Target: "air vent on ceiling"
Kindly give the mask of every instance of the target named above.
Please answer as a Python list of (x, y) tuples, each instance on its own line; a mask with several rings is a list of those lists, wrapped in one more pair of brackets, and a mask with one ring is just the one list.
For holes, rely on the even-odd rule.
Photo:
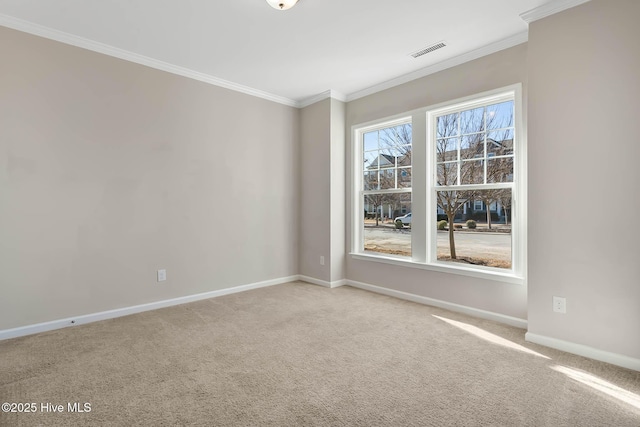
[(417, 58), (426, 54), (434, 51), (444, 47), (446, 46), (446, 43), (443, 41), (436, 43), (427, 47), (410, 54), (412, 57)]

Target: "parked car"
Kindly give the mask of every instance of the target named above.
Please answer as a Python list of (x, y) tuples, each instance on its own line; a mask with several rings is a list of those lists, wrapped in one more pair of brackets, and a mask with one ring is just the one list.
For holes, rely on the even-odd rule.
[(406, 214), (406, 215), (398, 217), (395, 218), (394, 222), (400, 221), (404, 224), (402, 225), (410, 225), (411, 223), (412, 214), (410, 213)]

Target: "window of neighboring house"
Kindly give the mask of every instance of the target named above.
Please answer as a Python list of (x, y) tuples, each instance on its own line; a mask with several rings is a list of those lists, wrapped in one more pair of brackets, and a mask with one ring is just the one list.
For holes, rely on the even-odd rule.
[(411, 257), (411, 217), (401, 218), (402, 230), (396, 226), (395, 219), (411, 212), (412, 197), (412, 126), (410, 120), (405, 119), (364, 129), (358, 133), (362, 180), (357, 192), (363, 207), (362, 212), (363, 218), (359, 225), (362, 238), (360, 251), (407, 257)]
[[(491, 277), (513, 283), (523, 283), (525, 274), (526, 186), (524, 134), (521, 129), (521, 86), (514, 86), (434, 107), (412, 111), (401, 119), (354, 127), (354, 181), (352, 255), (364, 259), (481, 277)], [(396, 227), (393, 219), (411, 212), (411, 219), (404, 218), (402, 229)], [(435, 225), (443, 219), (447, 221), (447, 227)]]

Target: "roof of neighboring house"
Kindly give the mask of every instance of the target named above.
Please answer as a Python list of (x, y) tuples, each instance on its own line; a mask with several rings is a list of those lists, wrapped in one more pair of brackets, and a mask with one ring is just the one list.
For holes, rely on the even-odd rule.
[[(491, 145), (489, 154), (493, 153), (498, 156), (509, 155), (513, 155), (513, 139), (508, 139), (499, 141), (489, 138), (487, 140), (487, 146)], [(461, 149), (461, 159), (471, 159), (476, 157), (483, 158), (484, 144), (477, 144), (472, 147)], [(444, 153), (444, 160), (441, 159), (442, 153), (438, 153), (438, 162), (447, 161), (453, 161), (457, 160), (457, 149), (453, 150), (450, 150)]]
[[(391, 155), (381, 153), (378, 157), (367, 166), (367, 169), (378, 169), (378, 164), (380, 161), (380, 168), (391, 167), (395, 167), (396, 157)], [(399, 167), (406, 167), (411, 166), (411, 155), (409, 154), (397, 156)]]

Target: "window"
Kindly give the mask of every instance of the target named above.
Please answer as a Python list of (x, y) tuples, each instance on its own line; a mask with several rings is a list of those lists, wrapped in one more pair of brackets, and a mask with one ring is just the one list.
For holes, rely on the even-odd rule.
[(489, 277), (522, 284), (525, 272), (526, 185), (524, 135), (522, 131), (520, 85), (448, 103), (412, 111), (402, 118), (354, 127), (353, 145), (354, 170), (352, 255), (366, 259), (482, 277)]
[[(435, 170), (435, 179), (431, 187), (430, 203), (436, 212), (444, 212), (448, 223), (445, 230), (442, 225), (435, 235), (431, 235), (431, 244), (436, 247), (435, 260), (512, 270), (512, 245), (511, 232), (512, 224), (509, 220), (507, 213), (512, 203), (514, 170), (515, 103), (513, 93), (508, 93), (500, 96), (458, 104), (429, 112), (428, 117), (431, 132), (427, 138), (433, 161), (430, 166)], [(473, 212), (463, 209), (469, 200), (474, 202)], [(491, 206), (502, 206), (492, 212)]]
[[(369, 129), (363, 129), (360, 133), (359, 143), (361, 155), (362, 187), (358, 190), (363, 205), (361, 226), (363, 239), (362, 250), (366, 252), (372, 252), (390, 255), (411, 256), (411, 237), (410, 232), (411, 222), (412, 158), (412, 127), (410, 121), (405, 120), (389, 123)], [(395, 218), (399, 218), (401, 226), (396, 225)]]

